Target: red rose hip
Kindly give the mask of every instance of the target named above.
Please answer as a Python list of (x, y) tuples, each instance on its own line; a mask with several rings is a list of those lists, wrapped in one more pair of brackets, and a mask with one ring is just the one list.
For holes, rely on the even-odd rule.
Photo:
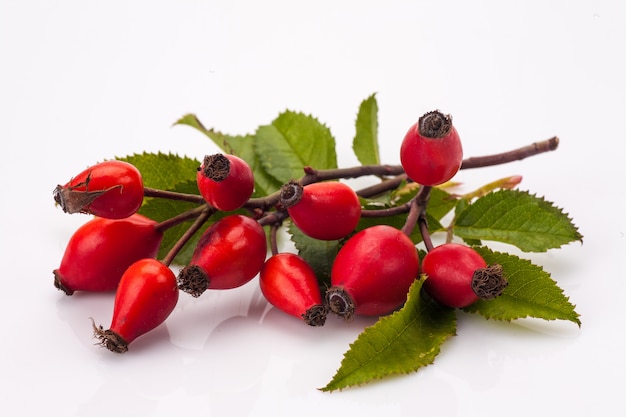
[(425, 114), (407, 132), (401, 145), (400, 154), (401, 163), (408, 177), (417, 183), (427, 186), (435, 186), (450, 180), (458, 171), (462, 163), (463, 155), (462, 145), (457, 130), (453, 125), (451, 117), (438, 111), (434, 111)]
[(116, 160), (111, 160), (99, 163), (84, 170), (63, 186), (59, 185), (54, 189), (54, 199), (66, 213), (85, 213), (113, 219), (125, 218), (135, 213), (140, 207), (143, 201), (144, 193), (143, 182), (141, 174), (135, 166), (127, 162)]
[(115, 291), (124, 271), (133, 263), (139, 259), (156, 257), (163, 237), (162, 233), (155, 227), (157, 223), (153, 220), (139, 214), (133, 214), (127, 218), (121, 219), (109, 219), (97, 217), (84, 224), (76, 230), (68, 242), (59, 268), (53, 271), (55, 279), (53, 284), (68, 295), (72, 295), (76, 291), (104, 292)]
[(224, 211), (230, 211), (235, 210), (243, 206), (252, 195), (254, 188), (254, 178), (253, 173), (249, 165), (243, 160), (233, 155), (225, 154), (206, 155), (202, 164), (198, 170), (196, 177), (199, 191), (207, 203), (219, 210)]
[(481, 299), (485, 300), (492, 299), (500, 295), (507, 285), (507, 281), (502, 274), (502, 269), (500, 265), (489, 266), (481, 256), (475, 250), (468, 246), (455, 243), (447, 243), (432, 249), (424, 258), (422, 264), (422, 271), (427, 277), (423, 286), (424, 290), (435, 300), (443, 305), (454, 308), (464, 308)]
[(94, 324), (94, 332), (101, 344), (113, 352), (120, 353), (126, 352), (130, 343), (140, 336), (149, 332), (164, 322), (174, 309), (178, 301), (179, 295), (175, 274), (167, 265), (155, 259), (143, 259), (134, 263), (126, 270), (121, 279), (115, 297), (112, 320), (109, 329), (105, 330), (101, 326), (97, 327)]
[(266, 236), (262, 227), (256, 220), (246, 216), (233, 214), (219, 220), (206, 229), (197, 244), (189, 264), (182, 269), (178, 276), (179, 288), (195, 297), (199, 296), (208, 289), (230, 289), (244, 285), (257, 275), (263, 266), (267, 252)]
[(307, 324), (313, 326), (323, 326), (326, 319), (326, 310), (323, 304), (321, 292), (314, 270), (302, 257), (292, 253), (280, 253), (270, 257), (265, 263), (260, 272), (260, 277), (259, 281), (261, 290), (267, 300), (275, 307), (288, 314), (301, 319)]
[(321, 240), (335, 240), (343, 238), (355, 230), (360, 218), (361, 208), (359, 198), (355, 191), (346, 184), (335, 181), (331, 182), (323, 182), (310, 184), (303, 187), (295, 182), (291, 182), (283, 187), (281, 191), (281, 203), (287, 210), (294, 224), (305, 234), (310, 237)]
[(419, 258), (417, 250), (412, 241), (400, 230), (388, 225), (376, 225), (362, 230), (350, 238), (339, 251), (334, 261), (331, 271), (331, 286), (325, 294), (326, 301), (331, 311), (349, 321), (353, 314), (371, 316), (384, 315), (399, 307), (405, 302), (410, 286), (418, 276), (419, 268)]

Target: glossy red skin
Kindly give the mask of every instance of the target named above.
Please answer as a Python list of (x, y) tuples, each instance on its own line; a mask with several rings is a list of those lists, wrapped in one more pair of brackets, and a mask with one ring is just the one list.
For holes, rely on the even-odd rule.
[[(133, 165), (124, 161), (112, 160), (99, 163), (84, 170), (66, 184), (63, 188), (71, 188), (77, 192), (90, 192), (108, 190), (84, 208), (84, 212), (98, 216), (114, 219), (125, 218), (135, 213), (140, 207), (143, 201), (144, 195), (143, 181), (140, 171)], [(88, 176), (90, 181), (85, 186)]]
[(231, 211), (242, 207), (248, 200), (251, 196), (254, 190), (254, 178), (253, 173), (249, 165), (243, 160), (233, 155), (225, 154), (223, 155), (230, 160), (230, 169), (228, 177), (221, 181), (215, 181), (205, 176), (202, 171), (203, 164), (197, 172), (197, 182), (200, 193), (208, 204), (221, 211)]
[(431, 250), (424, 258), (422, 264), (422, 272), (427, 275), (423, 288), (431, 297), (443, 305), (454, 308), (465, 308), (480, 299), (474, 292), (471, 285), (474, 271), (487, 266), (483, 258), (469, 246), (453, 243), (447, 243), (439, 246)]
[(335, 240), (343, 238), (354, 231), (359, 221), (361, 213), (361, 207), (359, 199), (354, 190), (346, 184), (338, 182), (322, 182), (308, 185), (304, 187), (301, 199), (294, 205), (288, 208), (288, 212), (295, 225), (305, 234), (310, 237), (321, 240)]
[(115, 297), (113, 313), (110, 329), (118, 335), (128, 344), (140, 336), (155, 328), (166, 320), (176, 306), (179, 296), (175, 274), (168, 266), (155, 259), (141, 259), (134, 263), (126, 270), (121, 279)]
[(260, 272), (260, 287), (263, 294), (270, 304), (284, 312), (298, 318), (302, 319), (304, 314), (312, 307), (322, 305), (321, 293), (315, 273), (309, 264), (301, 257), (292, 253), (280, 253), (270, 257), (265, 263)]
[(402, 142), (400, 152), (401, 163), (408, 177), (417, 183), (428, 186), (440, 185), (454, 177), (460, 168), (463, 158), (462, 145), (457, 131), (453, 125), (447, 135), (440, 138), (430, 138), (422, 136), (419, 132), (419, 121), (409, 129)]
[(155, 229), (155, 221), (139, 214), (134, 214), (124, 219), (109, 219), (97, 217), (84, 224), (75, 231), (68, 243), (58, 269), (54, 271), (57, 277), (70, 295), (75, 291), (107, 292), (115, 291), (124, 271), (137, 260), (144, 258), (156, 258), (164, 234)]
[(203, 269), (209, 278), (209, 289), (230, 289), (244, 285), (257, 275), (263, 266), (267, 252), (266, 236), (263, 229), (255, 219), (241, 215), (230, 215), (221, 219), (209, 227), (202, 235), (192, 256), (190, 263)]
[(351, 297), (355, 305), (355, 315), (377, 316), (386, 314), (401, 306), (406, 300), (407, 294), (411, 285), (418, 276), (419, 270), (419, 258), (417, 250), (412, 241), (401, 231), (391, 226), (385, 225), (376, 225), (363, 230), (352, 236), (340, 250), (333, 264), (331, 272), (331, 283), (333, 287), (343, 288)]

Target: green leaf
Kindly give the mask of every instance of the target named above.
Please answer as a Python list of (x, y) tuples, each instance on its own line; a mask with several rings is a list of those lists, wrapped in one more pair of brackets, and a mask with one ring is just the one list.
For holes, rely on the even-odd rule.
[(267, 173), (276, 181), (282, 184), (286, 183), (292, 179), (300, 178), (304, 173), (302, 168), (309, 166), (318, 169), (326, 169), (337, 168), (337, 160), (335, 146), (335, 140), (329, 129), (314, 118), (310, 116), (290, 111), (286, 111), (280, 114), (270, 125), (262, 126), (257, 130), (254, 144), (257, 157)]
[(456, 316), (454, 310), (442, 307), (419, 294), (424, 280), (415, 280), (409, 292), (407, 301), (402, 308), (391, 315), (381, 318), (372, 326), (366, 328), (350, 346), (349, 350), (345, 353), (340, 367), (330, 382), (321, 391), (332, 391), (362, 384), (396, 374), (405, 374), (413, 372), (432, 363), (440, 351), (440, 347), (446, 339), (456, 334)]
[(380, 160), (378, 140), (378, 107), (375, 95), (374, 93), (369, 97), (361, 102), (356, 121), (356, 133), (353, 142), (353, 149), (358, 159), (362, 165), (376, 165), (380, 164)]
[(567, 214), (559, 208), (555, 207), (552, 203), (523, 191), (513, 190), (500, 190), (483, 196), (470, 205), (457, 216), (454, 226), (454, 234), (464, 239), (472, 239), (498, 241), (514, 245), (526, 252), (544, 252), (552, 248), (557, 248), (574, 241), (582, 241), (582, 236)]
[(267, 173), (261, 164), (255, 152), (254, 145), (256, 137), (252, 135), (235, 136), (226, 134), (210, 129), (205, 128), (195, 115), (191, 114), (186, 114), (174, 124), (190, 126), (200, 131), (215, 143), (223, 152), (237, 156), (246, 161), (251, 168), (253, 172), (255, 180), (255, 190), (253, 196), (258, 197), (266, 196), (279, 189), (283, 183), (278, 181)]
[[(183, 157), (173, 154), (160, 153), (146, 153), (129, 155), (125, 157), (116, 158), (131, 163), (141, 172), (144, 186), (164, 190), (173, 190), (177, 184), (188, 181), (195, 181), (197, 169), (200, 165), (200, 161), (187, 157)], [(197, 187), (188, 192), (199, 194)]]
[(326, 288), (330, 287), (330, 275), (333, 262), (338, 252), (340, 246), (340, 242), (336, 240), (328, 241), (318, 240), (307, 236), (297, 227), (291, 222), (288, 227), (288, 232), (291, 236), (291, 239), (294, 243), (299, 255), (312, 267), (322, 288)]
[(564, 294), (555, 281), (551, 279), (550, 274), (546, 272), (539, 266), (534, 265), (529, 261), (510, 254), (492, 251), (485, 247), (475, 247), (488, 264), (500, 264), (503, 269), (503, 274), (508, 280), (509, 284), (502, 295), (492, 300), (486, 301), (479, 301), (464, 309), (466, 311), (476, 313), (491, 319), (508, 321), (520, 318), (531, 317), (549, 320), (568, 320), (580, 325), (579, 314), (575, 312), (575, 307)]

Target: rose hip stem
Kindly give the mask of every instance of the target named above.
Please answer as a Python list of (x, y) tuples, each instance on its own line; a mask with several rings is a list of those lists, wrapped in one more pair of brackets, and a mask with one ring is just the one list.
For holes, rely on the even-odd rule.
[(184, 246), (191, 238), (202, 226), (209, 218), (215, 211), (210, 206), (206, 205), (202, 207), (202, 211), (197, 216), (194, 222), (177, 241), (174, 245), (165, 256), (162, 261), (165, 265), (169, 266), (173, 261), (176, 256)]
[(463, 161), (460, 169), (467, 169), (483, 167), (497, 165), (520, 160), (542, 153), (556, 150), (559, 144), (559, 138), (555, 136), (549, 139), (506, 152), (490, 155), (478, 157), (473, 157), (465, 159)]
[(185, 201), (200, 204), (206, 203), (202, 196), (194, 194), (183, 193), (163, 190), (148, 187), (144, 187), (144, 196), (147, 197), (162, 198), (174, 200)]
[(426, 210), (430, 196), (432, 186), (421, 186), (417, 194), (410, 202), (411, 205), (405, 223), (402, 228), (402, 232), (408, 236), (410, 235), (417, 224), (420, 223), (420, 229), (425, 244), (427, 248), (432, 247), (429, 234), (424, 235), (423, 230), (425, 228), (427, 233), (427, 224), (425, 216)]

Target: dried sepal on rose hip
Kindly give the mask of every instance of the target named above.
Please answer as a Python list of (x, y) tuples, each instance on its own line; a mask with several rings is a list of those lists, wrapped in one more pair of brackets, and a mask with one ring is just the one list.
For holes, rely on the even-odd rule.
[(327, 310), (323, 302), (320, 287), (313, 268), (300, 256), (292, 253), (279, 253), (270, 257), (265, 263), (260, 272), (259, 281), (261, 291), (270, 304), (282, 311), (303, 321), (310, 326), (324, 326), (327, 315)]
[(267, 243), (265, 233), (261, 225), (255, 220), (244, 215), (232, 214), (219, 220), (206, 229), (199, 240), (188, 265), (181, 270), (178, 276), (179, 289), (197, 298), (208, 289), (231, 289), (244, 285), (257, 275), (263, 266), (267, 253)]
[(294, 180), (281, 187), (280, 205), (286, 208), (294, 224), (307, 236), (320, 240), (336, 240), (341, 239), (353, 232), (359, 221), (361, 213), (361, 204), (358, 196), (352, 188), (342, 182), (332, 181), (316, 183), (303, 186)]
[(137, 213), (123, 219), (111, 219), (96, 217), (79, 227), (73, 234), (67, 244), (59, 267), (53, 271), (55, 287), (70, 296), (76, 291), (103, 292), (110, 292), (115, 291), (124, 272), (131, 264), (140, 259), (156, 257), (163, 238), (162, 232), (156, 228), (157, 222)]
[(111, 160), (96, 164), (84, 170), (64, 185), (58, 185), (53, 192), (54, 201), (68, 214), (85, 213), (108, 218), (116, 219), (128, 217), (136, 212), (142, 204), (144, 196), (143, 180), (140, 171), (133, 165), (127, 162), (118, 160)]
[(499, 264), (488, 265), (482, 257), (471, 247), (456, 243), (447, 243), (436, 247), (426, 254), (422, 262), (422, 272), (426, 277), (423, 288), (433, 299), (443, 305), (454, 308), (464, 308), (480, 300), (488, 300), (498, 297), (509, 284), (503, 274), (502, 268)]
[(254, 178), (253, 173), (249, 165), (242, 159), (236, 156), (228, 154), (214, 154), (205, 156), (201, 165), (198, 169), (196, 177), (198, 188), (206, 202), (215, 208), (222, 211), (231, 211), (242, 207), (248, 200), (251, 196), (254, 190)]
[(325, 299), (329, 310), (348, 321), (353, 315), (378, 316), (390, 313), (402, 305), (406, 300), (410, 286), (419, 275), (419, 257), (416, 247), (406, 234), (390, 225), (375, 225), (362, 230), (347, 240), (338, 253), (331, 268), (331, 287), (325, 292)]
[(463, 158), (462, 145), (457, 131), (453, 124), (450, 116), (437, 110), (424, 114), (407, 132), (401, 144), (400, 153), (401, 165), (410, 179), (417, 183), (428, 186), (434, 186), (449, 181), (459, 171)]
[(175, 273), (166, 265), (157, 259), (141, 259), (129, 266), (123, 274), (116, 292), (111, 323), (108, 329), (95, 325), (92, 320), (94, 335), (99, 341), (102, 346), (115, 353), (125, 353), (128, 349), (128, 345), (140, 336), (145, 334), (162, 324), (170, 315), (177, 304), (179, 296)]

